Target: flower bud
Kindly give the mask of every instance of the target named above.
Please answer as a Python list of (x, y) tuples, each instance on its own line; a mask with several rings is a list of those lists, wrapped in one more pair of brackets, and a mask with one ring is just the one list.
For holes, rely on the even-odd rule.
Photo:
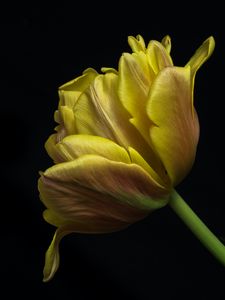
[(41, 174), (39, 181), (40, 198), (47, 208), (44, 214), (45, 220), (58, 228), (51, 244), (46, 254), (46, 261), (43, 280), (47, 281), (52, 278), (59, 265), (59, 257), (58, 248), (61, 238), (70, 232), (93, 233), (102, 233), (120, 230), (145, 217), (151, 212), (166, 205), (173, 187), (177, 184), (186, 176), (194, 162), (199, 136), (199, 122), (193, 103), (194, 80), (197, 69), (206, 61), (213, 51), (214, 47), (214, 41), (213, 37), (208, 38), (196, 52), (185, 67), (174, 66), (170, 55), (171, 45), (169, 36), (165, 37), (161, 43), (153, 40), (146, 46), (142, 37), (138, 34), (137, 38), (129, 37), (128, 41), (133, 53), (124, 53), (120, 58), (118, 71), (111, 68), (102, 68), (102, 75), (92, 69), (88, 69), (79, 77), (67, 83), (59, 88), (59, 95), (60, 99), (58, 109), (55, 113), (55, 121), (59, 124), (56, 128), (56, 132), (46, 141), (46, 150), (56, 164)]

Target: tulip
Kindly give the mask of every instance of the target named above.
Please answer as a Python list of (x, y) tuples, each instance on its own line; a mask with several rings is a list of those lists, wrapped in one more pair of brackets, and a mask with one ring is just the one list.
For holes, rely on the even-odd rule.
[(171, 45), (169, 35), (160, 42), (153, 40), (146, 46), (142, 37), (138, 34), (137, 38), (129, 37), (128, 41), (133, 53), (123, 53), (120, 59), (118, 71), (112, 68), (102, 68), (101, 74), (90, 68), (84, 71), (81, 76), (59, 87), (59, 105), (54, 117), (57, 123), (56, 132), (50, 136), (45, 145), (49, 156), (54, 160), (54, 165), (41, 174), (38, 185), (41, 199), (47, 208), (43, 215), (45, 220), (57, 228), (51, 244), (46, 254), (44, 273), (44, 281), (50, 280), (54, 275), (59, 265), (59, 242), (66, 235), (73, 232), (86, 233), (105, 233), (120, 230), (146, 217), (153, 211), (170, 203), (176, 211), (176, 206), (171, 198), (178, 198), (173, 189), (189, 172), (194, 163), (199, 136), (199, 124), (193, 101), (193, 94), (195, 75), (198, 69), (212, 54), (214, 47), (214, 41), (213, 37), (208, 38), (184, 67), (174, 66), (170, 55)]

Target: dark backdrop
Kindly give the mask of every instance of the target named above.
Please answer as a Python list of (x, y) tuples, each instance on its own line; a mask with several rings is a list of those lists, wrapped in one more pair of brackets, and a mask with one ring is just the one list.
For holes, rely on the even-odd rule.
[(51, 240), (54, 228), (43, 221), (42, 216), (43, 206), (40, 202), (37, 189), (38, 171), (46, 169), (52, 164), (43, 147), (44, 142), (53, 131), (54, 123), (53, 114), (58, 102), (57, 87), (79, 75), (83, 70), (90, 66), (100, 71), (101, 66), (111, 66), (116, 68), (121, 52), (128, 51), (127, 36), (141, 34), (146, 40), (155, 39), (160, 40), (166, 33), (172, 37), (172, 57), (176, 65), (184, 65), (196, 49), (208, 36), (213, 35), (216, 41), (216, 48), (212, 57), (199, 71), (196, 78), (195, 102), (201, 124), (201, 133), (196, 162), (190, 174), (177, 189), (194, 210), (219, 237), (225, 236), (224, 172), (224, 91), (225, 45), (224, 40), (222, 8), (215, 5), (210, 7), (205, 6), (198, 10), (195, 6), (183, 4), (173, 7), (160, 3), (157, 7), (149, 3), (138, 3), (121, 6), (114, 3), (106, 3), (101, 5), (82, 3), (67, 6), (55, 5), (51, 8), (31, 6), (24, 8), (12, 6), (2, 11), (1, 22), (1, 153), (2, 164), (1, 223), (1, 291), (6, 293), (2, 299), (13, 299), (17, 296), (26, 299), (126, 299), (134, 300), (153, 299), (223, 299), (225, 288), (225, 270), (199, 242), (171, 210), (169, 206), (157, 211), (144, 220), (121, 232), (103, 235), (86, 235), (76, 234), (66, 237), (60, 245), (61, 261), (60, 268), (53, 280), (48, 283), (42, 283), (42, 272), (44, 261), (44, 254)]

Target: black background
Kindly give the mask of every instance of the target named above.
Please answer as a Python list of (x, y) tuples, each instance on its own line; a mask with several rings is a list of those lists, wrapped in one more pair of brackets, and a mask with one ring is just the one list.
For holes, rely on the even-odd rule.
[(52, 164), (45, 151), (43, 145), (48, 136), (54, 131), (53, 113), (58, 103), (57, 87), (80, 75), (85, 68), (92, 67), (99, 71), (102, 66), (117, 68), (118, 60), (122, 52), (129, 51), (127, 36), (141, 34), (147, 42), (151, 39), (161, 40), (164, 35), (169, 34), (172, 39), (172, 56), (175, 64), (183, 66), (202, 42), (212, 34), (216, 41), (216, 48), (212, 57), (197, 73), (195, 88), (195, 104), (200, 119), (201, 133), (196, 162), (190, 174), (177, 189), (187, 202), (218, 237), (225, 237), (224, 170), (224, 102), (225, 34), (223, 30), (224, 24), (221, 7), (215, 6), (197, 8), (191, 5), (167, 6), (161, 2), (157, 7), (149, 3), (124, 4), (123, 8), (118, 4), (106, 3), (101, 5), (87, 3), (64, 6), (55, 4), (50, 8), (33, 5), (25, 8), (13, 6), (1, 11), (1, 145), (2, 170), (1, 217), (1, 286), (0, 291), (6, 295), (1, 299), (13, 299), (17, 296), (29, 299), (149, 299), (224, 299), (225, 285), (225, 270), (199, 242), (171, 210), (169, 206), (157, 211), (144, 220), (121, 232), (103, 235), (86, 235), (76, 234), (66, 237), (60, 245), (61, 261), (60, 268), (53, 280), (48, 283), (42, 283), (42, 272), (44, 261), (44, 254), (51, 240), (54, 231), (53, 227), (45, 223), (42, 217), (43, 206), (39, 200), (37, 188), (38, 170), (44, 170)]

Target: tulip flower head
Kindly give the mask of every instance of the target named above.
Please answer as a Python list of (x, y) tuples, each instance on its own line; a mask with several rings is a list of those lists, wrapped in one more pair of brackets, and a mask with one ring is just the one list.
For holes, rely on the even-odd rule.
[(44, 281), (51, 280), (59, 265), (59, 243), (63, 236), (73, 232), (86, 233), (106, 233), (120, 230), (144, 218), (154, 211), (168, 204), (173, 188), (186, 177), (192, 166), (195, 158), (199, 135), (199, 124), (197, 114), (194, 107), (193, 94), (195, 75), (197, 70), (212, 54), (214, 47), (214, 41), (213, 37), (208, 38), (184, 67), (174, 66), (170, 53), (171, 47), (170, 37), (166, 36), (161, 42), (151, 40), (146, 47), (142, 37), (138, 34), (137, 39), (131, 36), (127, 39), (133, 53), (123, 53), (119, 61), (118, 70), (111, 68), (102, 68), (101, 74), (90, 68), (84, 71), (82, 75), (63, 85), (59, 89), (59, 104), (54, 116), (57, 123), (56, 132), (50, 136), (45, 145), (48, 154), (54, 160), (54, 165), (41, 174), (38, 185), (41, 199), (47, 209), (44, 212), (44, 219), (49, 223), (57, 227), (53, 240), (46, 254), (44, 273)]

